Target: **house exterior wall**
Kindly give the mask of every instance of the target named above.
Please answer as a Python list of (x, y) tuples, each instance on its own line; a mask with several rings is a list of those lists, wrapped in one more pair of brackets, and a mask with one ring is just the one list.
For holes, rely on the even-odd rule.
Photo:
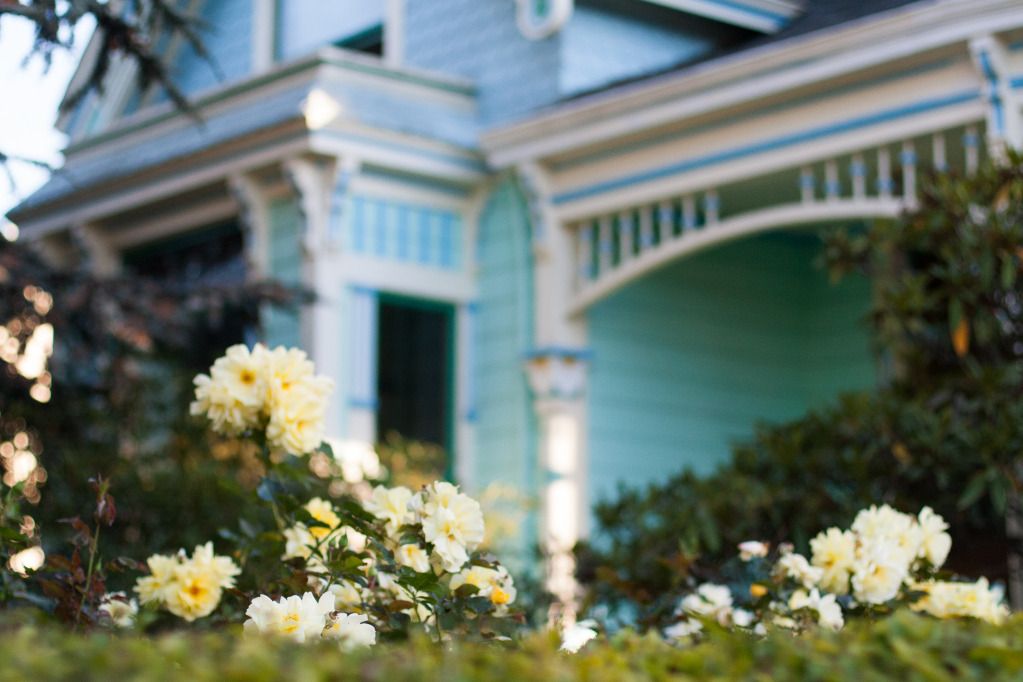
[(360, 33), (383, 23), (386, 0), (334, 0), (327, 2), (320, 0), (285, 0), (277, 2), (277, 12), (276, 51), (278, 59), (287, 60), (307, 55), (322, 46)]
[(812, 239), (784, 234), (751, 238), (704, 252), (655, 272), (593, 307), (588, 314), (592, 359), (589, 399), (589, 493), (592, 500), (612, 495), (618, 482), (642, 485), (687, 467), (706, 474), (727, 457), (730, 443), (750, 437), (755, 422), (790, 420), (840, 391), (866, 387), (872, 383), (873, 367), (866, 334), (859, 324), (870, 302), (863, 281), (833, 286), (811, 266), (815, 251)]
[(514, 485), (525, 491), (535, 490), (535, 428), (523, 366), (524, 354), (531, 345), (532, 321), (532, 288), (530, 278), (530, 229), (528, 209), (516, 184), (510, 179), (504, 179), (491, 194), (480, 216), (478, 251), (479, 278), (475, 318), (475, 355), (476, 434), (479, 445), (474, 468), (477, 489), (495, 481)]
[(205, 58), (197, 54), (191, 46), (183, 43), (177, 46), (178, 54), (171, 74), (174, 81), (185, 95), (192, 95), (205, 89), (238, 81), (251, 72), (252, 0), (202, 0), (199, 12), (208, 29), (202, 35), (204, 46), (223, 78), (218, 81), (217, 74)]
[(559, 40), (556, 36), (538, 41), (531, 41), (522, 36), (516, 25), (515, 3), (503, 0), (406, 0), (404, 26), (416, 28), (405, 33), (404, 57), (407, 65), (463, 76), (475, 82), (479, 91), (480, 114), (484, 121), (507, 120), (555, 100), (558, 96)]
[(644, 73), (654, 72), (702, 56), (747, 34), (742, 30), (662, 7), (623, 0), (600, 0), (587, 3), (578, 3), (571, 19), (559, 35), (561, 55), (559, 89), (561, 95), (570, 95)]

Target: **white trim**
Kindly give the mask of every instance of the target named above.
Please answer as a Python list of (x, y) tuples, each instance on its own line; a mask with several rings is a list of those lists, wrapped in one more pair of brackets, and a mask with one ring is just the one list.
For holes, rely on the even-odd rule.
[(633, 185), (554, 207), (563, 222), (572, 222), (597, 216), (629, 206), (651, 203), (663, 199), (691, 193), (711, 187), (717, 187), (783, 169), (792, 168), (880, 146), (978, 121), (984, 116), (982, 103), (978, 99), (907, 118), (839, 134), (812, 142), (740, 158), (710, 167), (702, 168)]
[(194, 189), (215, 183), (233, 174), (277, 162), (285, 158), (308, 150), (308, 139), (284, 142), (267, 149), (238, 155), (204, 168), (191, 167), (176, 174), (170, 179), (150, 183), (139, 189), (117, 191), (102, 198), (84, 202), (66, 210), (54, 212), (41, 219), (23, 219), (19, 224), (27, 237), (34, 238), (79, 222), (94, 220), (117, 214)]
[(1003, 31), (1023, 25), (1023, 6), (1012, 0), (943, 0), (931, 3), (919, 3), (835, 27), (703, 63), (690, 68), (605, 91), (556, 107), (548, 113), (487, 132), (482, 139), (491, 164), (503, 168), (528, 159), (545, 157), (742, 104), (761, 100), (817, 84), (825, 87), (834, 79), (916, 54), (960, 44), (979, 34)]
[(269, 251), (270, 237), (269, 210), (270, 196), (266, 187), (250, 174), (238, 172), (228, 177), (228, 185), (235, 196), (243, 229), (247, 277), (252, 280), (263, 279), (269, 270)]
[(576, 294), (570, 306), (570, 315), (580, 316), (592, 305), (648, 273), (671, 262), (715, 245), (759, 232), (802, 225), (863, 218), (893, 218), (904, 209), (904, 202), (898, 199), (874, 199), (836, 200), (806, 204), (800, 202), (768, 208), (737, 216), (699, 230), (688, 232), (655, 248), (644, 251), (625, 263), (619, 265)]
[[(369, 163), (461, 184), (474, 184), (485, 175), (484, 170), (474, 170), (455, 162), (455, 158), (470, 163), (476, 160), (459, 148), (451, 147), (437, 151), (453, 158), (450, 163), (430, 153), (431, 148), (436, 151), (438, 146), (422, 139), (414, 139), (389, 131), (352, 124), (325, 130), (311, 131), (309, 140), (310, 146), (316, 152), (332, 156), (354, 155)], [(384, 147), (377, 142), (409, 148), (408, 150)]]
[[(789, 19), (798, 14), (798, 10), (788, 6), (768, 7), (763, 7), (764, 13), (757, 12), (757, 3), (749, 2), (750, 8), (744, 8), (735, 3), (725, 3), (712, 0), (646, 0), (647, 2), (764, 33), (773, 33), (784, 27)], [(766, 16), (768, 13), (777, 17)], [(783, 7), (786, 11), (782, 14)]]
[(377, 290), (381, 292), (435, 300), (441, 302), (460, 304), (472, 301), (475, 296), (475, 289), (469, 276), (461, 272), (447, 271), (432, 267), (409, 263), (399, 263), (348, 253), (332, 258), (332, 267), (345, 275), (346, 281), (353, 285)]
[(574, 8), (574, 0), (546, 0), (550, 3), (547, 16), (538, 16), (533, 12), (535, 0), (516, 0), (517, 7), (516, 16), (517, 25), (520, 32), (526, 39), (535, 41), (547, 38), (558, 32), (571, 18)]

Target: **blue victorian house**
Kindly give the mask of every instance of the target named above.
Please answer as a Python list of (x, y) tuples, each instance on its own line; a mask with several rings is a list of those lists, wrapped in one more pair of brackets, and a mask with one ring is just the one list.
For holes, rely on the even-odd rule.
[[(390, 430), (446, 446), (455, 479), (472, 490), (500, 480), (540, 500), (542, 512), (525, 533), (559, 551), (587, 533), (588, 507), (618, 483), (653, 481), (685, 466), (707, 472), (760, 420), (790, 419), (842, 391), (871, 385), (877, 373), (860, 320), (870, 304), (869, 283), (855, 280), (832, 287), (813, 265), (820, 227), (891, 218), (916, 202), (917, 173), (930, 168), (970, 171), (986, 156), (1023, 143), (1023, 4), (1005, 0), (186, 0), (211, 26), (206, 40), (222, 78), (184, 42), (167, 41), (165, 58), (206, 122), (198, 126), (157, 91), (138, 91), (131, 63), (116, 65), (103, 95), (93, 94), (59, 122), (69, 136), (66, 170), (11, 213), (25, 235), (58, 264), (85, 259), (98, 273), (153, 272), (179, 277), (276, 278), (314, 290), (317, 300), (299, 312), (267, 309), (263, 330), (269, 342), (302, 345), (340, 388), (329, 413), (330, 432), (348, 441), (370, 443)], [(91, 46), (76, 78), (84, 78), (98, 46)]]

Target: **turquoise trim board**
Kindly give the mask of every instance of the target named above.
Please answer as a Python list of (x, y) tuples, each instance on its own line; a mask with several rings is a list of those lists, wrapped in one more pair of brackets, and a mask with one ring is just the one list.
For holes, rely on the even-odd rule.
[(568, 191), (554, 196), (553, 203), (563, 204), (649, 181), (706, 167), (760, 153), (782, 149), (837, 134), (847, 132), (974, 100), (979, 96), (976, 90), (971, 90), (921, 101), (910, 105), (884, 110), (838, 123), (830, 124), (775, 138), (714, 153)]

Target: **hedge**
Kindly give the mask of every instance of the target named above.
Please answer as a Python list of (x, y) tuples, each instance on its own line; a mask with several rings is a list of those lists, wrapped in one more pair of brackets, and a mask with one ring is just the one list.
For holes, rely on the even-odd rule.
[(1017, 615), (1004, 627), (974, 622), (939, 621), (905, 612), (873, 623), (860, 622), (838, 633), (823, 632), (797, 637), (777, 630), (761, 640), (720, 630), (711, 631), (706, 641), (688, 648), (673, 648), (653, 634), (620, 633), (606, 642), (592, 643), (574, 656), (557, 651), (557, 637), (549, 633), (536, 634), (516, 644), (450, 644), (443, 648), (427, 640), (383, 644), (368, 650), (344, 654), (335, 645), (300, 646), (287, 642), (248, 638), (234, 631), (193, 634), (172, 633), (153, 637), (104, 633), (74, 634), (46, 625), (7, 626), (0, 629), (0, 680), (146, 680), (186, 680), (222, 682), (272, 680), (307, 682), (319, 680), (500, 680), (579, 680), (602, 681), (659, 680), (825, 680), (829, 681), (912, 680), (1023, 680), (1023, 617)]

